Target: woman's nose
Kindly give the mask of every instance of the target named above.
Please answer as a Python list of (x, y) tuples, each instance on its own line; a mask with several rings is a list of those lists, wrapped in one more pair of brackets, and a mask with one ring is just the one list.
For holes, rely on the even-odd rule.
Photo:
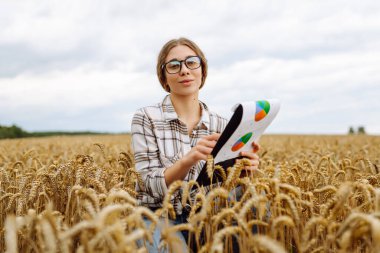
[(181, 62), (180, 75), (183, 75), (188, 74), (190, 70), (188, 69), (185, 63), (186, 62)]

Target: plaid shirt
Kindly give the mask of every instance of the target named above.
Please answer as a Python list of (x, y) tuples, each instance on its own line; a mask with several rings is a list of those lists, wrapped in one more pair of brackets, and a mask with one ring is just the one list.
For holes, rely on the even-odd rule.
[[(155, 105), (142, 108), (138, 110), (133, 117), (131, 129), (132, 133), (132, 143), (134, 152), (135, 164), (136, 169), (140, 174), (144, 183), (144, 189), (140, 189), (138, 185), (136, 190), (139, 192), (138, 200), (139, 204), (152, 208), (157, 208), (161, 206), (168, 189), (164, 177), (164, 171), (171, 166), (191, 150), (201, 138), (214, 133), (221, 133), (224, 129), (227, 123), (226, 119), (216, 114), (209, 111), (207, 106), (202, 101), (200, 104), (202, 111), (201, 120), (189, 136), (187, 127), (178, 117), (173, 106), (169, 95), (167, 95), (162, 102)], [(190, 169), (183, 181), (196, 180), (200, 172), (206, 161), (201, 160)], [(175, 209), (176, 213), (181, 214), (182, 212), (180, 193), (177, 191), (172, 197), (171, 201)]]

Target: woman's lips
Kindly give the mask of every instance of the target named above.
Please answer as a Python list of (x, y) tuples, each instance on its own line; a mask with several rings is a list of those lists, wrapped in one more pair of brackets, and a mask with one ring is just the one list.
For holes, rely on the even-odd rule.
[(188, 79), (180, 81), (180, 83), (185, 84), (189, 84), (194, 80)]

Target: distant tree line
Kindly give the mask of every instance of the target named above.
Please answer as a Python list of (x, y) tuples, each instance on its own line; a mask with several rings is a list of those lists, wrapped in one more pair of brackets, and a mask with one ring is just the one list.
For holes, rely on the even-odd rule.
[(23, 130), (19, 127), (15, 125), (13, 125), (9, 127), (0, 125), (0, 139), (9, 138), (17, 138), (28, 137), (29, 133)]
[(355, 132), (354, 126), (353, 128), (352, 125), (349, 129), (348, 135), (349, 133), (350, 135), (357, 134), (362, 135), (366, 134), (366, 132), (364, 126), (359, 126)]
[(52, 136), (57, 135), (80, 135), (105, 134), (107, 133), (91, 132), (89, 131), (73, 132), (56, 131), (52, 132), (28, 132), (24, 130), (16, 125), (8, 126), (4, 126), (0, 125), (0, 139), (11, 139), (15, 138), (36, 137)]

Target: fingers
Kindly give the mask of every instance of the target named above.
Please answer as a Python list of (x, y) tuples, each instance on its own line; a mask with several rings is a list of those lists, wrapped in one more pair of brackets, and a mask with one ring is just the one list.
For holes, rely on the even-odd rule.
[(254, 168), (258, 168), (258, 167), (260, 163), (259, 159), (248, 159), (250, 160), (246, 160), (250, 162), (248, 163), (243, 164), (245, 165), (243, 169), (247, 169), (248, 170)]
[(251, 160), (259, 160), (259, 157), (256, 153), (252, 152), (246, 152), (242, 151), (244, 152), (240, 152), (240, 155), (247, 158)]
[(241, 171), (240, 177), (255, 177), (262, 176), (263, 174), (263, 172), (258, 168), (259, 164), (259, 159), (249, 159), (250, 165), (246, 165)]
[(248, 159), (249, 163), (250, 164), (246, 164), (246, 166), (242, 169), (248, 171), (253, 171), (257, 170), (260, 162), (259, 160), (259, 156), (256, 153), (252, 152), (240, 152), (240, 155)]
[(210, 155), (212, 150), (212, 148), (199, 145), (197, 145), (188, 153), (192, 158), (193, 161), (196, 162), (200, 160), (207, 160), (208, 155)]
[(197, 146), (202, 146), (209, 147), (213, 148), (215, 146), (216, 142), (217, 141), (211, 141), (206, 139), (202, 139), (198, 141)]
[(250, 164), (251, 162), (250, 166), (245, 166), (245, 169), (257, 168), (259, 165), (259, 160), (250, 160)]
[[(216, 145), (216, 143), (220, 136), (221, 135), (217, 133), (215, 134), (209, 135), (202, 138), (198, 141), (197, 146), (202, 146), (212, 148)], [(210, 152), (211, 154), (211, 151)]]
[(259, 151), (260, 147), (260, 145), (255, 143), (256, 142), (252, 142), (253, 152), (256, 153)]
[(199, 144), (196, 148), (196, 150), (207, 157), (207, 155), (211, 154), (213, 148), (211, 147), (204, 146), (200, 145)]
[(202, 138), (203, 139), (205, 139), (211, 141), (217, 141), (219, 138), (221, 134), (217, 133), (216, 133), (209, 135)]
[(207, 160), (207, 156), (211, 154), (212, 150), (215, 146), (218, 139), (219, 139), (220, 135), (219, 133), (215, 133), (204, 137), (200, 139), (190, 152), (189, 155), (193, 157), (194, 161), (205, 160)]

